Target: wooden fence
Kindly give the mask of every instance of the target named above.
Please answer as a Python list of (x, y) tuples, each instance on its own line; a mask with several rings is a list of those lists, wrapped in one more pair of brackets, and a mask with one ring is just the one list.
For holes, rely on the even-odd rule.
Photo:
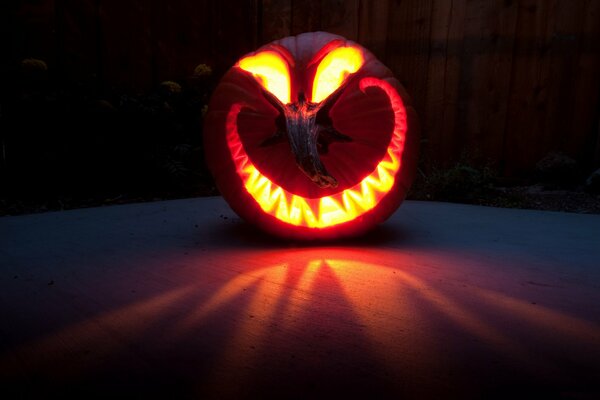
[(538, 160), (551, 151), (560, 151), (572, 156), (588, 169), (600, 163), (599, 117), (600, 103), (600, 0), (321, 0), (173, 1), (151, 0), (30, 0), (4, 6), (4, 35), (9, 35), (8, 59), (35, 57), (47, 60), (49, 65), (69, 77), (95, 74), (108, 84), (142, 91), (165, 79), (177, 80), (189, 75), (198, 63), (208, 63), (220, 74), (241, 55), (276, 38), (308, 31), (325, 30), (357, 41), (370, 49), (392, 69), (413, 97), (423, 125), (424, 155), (433, 164), (446, 165), (456, 160), (463, 151), (493, 162), (506, 177), (523, 177), (530, 173)]

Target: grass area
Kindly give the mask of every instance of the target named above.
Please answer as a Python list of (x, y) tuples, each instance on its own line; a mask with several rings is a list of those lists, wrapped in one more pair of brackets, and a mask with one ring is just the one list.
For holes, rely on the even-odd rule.
[(515, 208), (573, 212), (580, 213), (600, 213), (600, 195), (585, 192), (582, 179), (578, 180), (574, 178), (569, 181), (565, 181), (563, 172), (559, 170), (555, 179), (547, 174), (542, 174), (538, 180), (534, 178), (525, 185), (513, 186), (500, 185), (500, 180), (492, 167), (488, 166), (476, 166), (465, 157), (460, 161), (447, 169), (434, 168), (426, 174), (420, 169), (407, 199), (451, 202), (509, 208)]

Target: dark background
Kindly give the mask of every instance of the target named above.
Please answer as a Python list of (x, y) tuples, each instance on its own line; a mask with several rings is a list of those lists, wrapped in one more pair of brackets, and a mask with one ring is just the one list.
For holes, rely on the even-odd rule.
[[(592, 202), (588, 212), (598, 205), (598, 198), (584, 193), (586, 178), (600, 166), (600, 0), (397, 0), (317, 0), (177, 1), (141, 0), (32, 0), (1, 2), (0, 121), (2, 195), (0, 199), (0, 215), (122, 202), (216, 194), (213, 183), (203, 162), (202, 115), (211, 92), (221, 75), (242, 55), (276, 38), (322, 29), (360, 42), (390, 67), (412, 96), (423, 127), (421, 165), (411, 197), (514, 206), (532, 206), (516, 194), (523, 192), (529, 197), (541, 190), (566, 190), (579, 202)], [(511, 189), (543, 183), (542, 189)]]

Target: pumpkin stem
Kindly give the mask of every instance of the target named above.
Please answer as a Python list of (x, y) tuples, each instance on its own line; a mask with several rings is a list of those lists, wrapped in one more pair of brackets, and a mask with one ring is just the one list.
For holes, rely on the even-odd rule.
[[(320, 159), (319, 153), (327, 153), (329, 144), (334, 141), (341, 142), (348, 142), (353, 140), (349, 137), (339, 132), (334, 129), (328, 115), (330, 109), (336, 102), (351, 79), (347, 80), (325, 100), (319, 103), (307, 101), (304, 92), (299, 92), (297, 102), (285, 104), (267, 90), (263, 91), (265, 98), (277, 109), (281, 111), (285, 121), (285, 130), (298, 167), (316, 184), (321, 188), (338, 187), (338, 182), (327, 170)], [(269, 146), (281, 142), (283, 138), (283, 127), (280, 126), (276, 133), (262, 142), (260, 146)], [(277, 120), (283, 125), (282, 121)]]
[(317, 113), (320, 109), (320, 105), (314, 103), (306, 102), (301, 95), (297, 103), (289, 104), (284, 107), (284, 112), (286, 119), (286, 125), (289, 142), (299, 168), (316, 184), (322, 188), (333, 187), (337, 187), (338, 183), (336, 179), (329, 174), (319, 157), (318, 146), (319, 127), (316, 122)]

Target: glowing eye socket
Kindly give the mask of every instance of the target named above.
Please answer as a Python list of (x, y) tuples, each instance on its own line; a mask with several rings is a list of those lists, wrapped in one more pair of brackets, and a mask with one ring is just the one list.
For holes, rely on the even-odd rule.
[(278, 100), (284, 104), (290, 103), (290, 78), (289, 69), (286, 61), (277, 53), (273, 51), (265, 51), (254, 55), (246, 57), (239, 61), (238, 65), (243, 70), (251, 73), (267, 91), (274, 95)]
[(359, 49), (352, 47), (340, 47), (333, 50), (326, 55), (320, 63), (316, 72), (313, 84), (311, 101), (315, 103), (322, 102), (342, 84), (348, 75), (359, 70), (364, 62), (363, 55)]

